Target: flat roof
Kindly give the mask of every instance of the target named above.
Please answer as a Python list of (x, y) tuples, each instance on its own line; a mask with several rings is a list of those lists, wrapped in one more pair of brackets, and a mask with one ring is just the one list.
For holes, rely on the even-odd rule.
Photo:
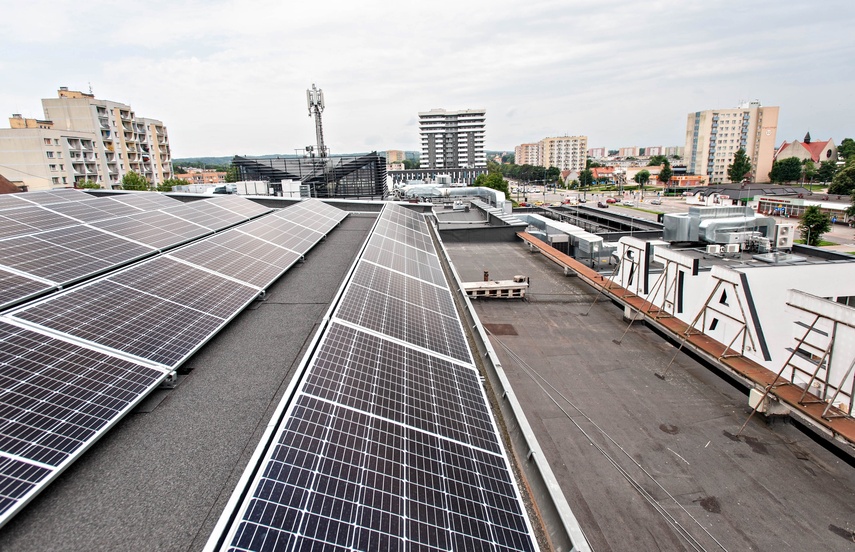
[[(855, 469), (787, 423), (769, 425), (755, 416), (742, 442), (732, 438), (749, 412), (745, 396), (707, 369), (681, 353), (664, 381), (656, 377), (674, 357), (675, 348), (638, 323), (627, 329), (620, 310), (602, 299), (592, 306), (595, 292), (519, 242), (445, 244), (463, 280), (480, 281), (486, 268), (493, 279), (509, 279), (520, 273), (530, 277), (529, 301), (474, 302), (483, 323), (496, 335), (494, 346), (568, 500), (594, 550), (686, 549), (686, 545), (665, 515), (670, 514), (709, 550), (716, 546), (702, 527), (730, 550), (779, 548), (783, 542), (796, 549), (849, 549), (855, 511)], [(155, 549), (201, 550), (210, 534), (344, 276), (374, 222), (375, 215), (351, 214), (298, 264), (268, 289), (265, 299), (252, 304), (185, 364), (186, 373), (174, 390), (157, 390), (0, 530), (0, 549), (28, 551)], [(570, 402), (550, 391), (564, 410), (552, 401), (525, 369), (541, 375)], [(604, 459), (607, 452), (621, 470)]]
[[(787, 422), (767, 422), (755, 416), (739, 440), (734, 437), (751, 410), (743, 393), (638, 322), (628, 328), (622, 310), (601, 298), (594, 305), (595, 291), (576, 278), (564, 276), (562, 269), (520, 242), (483, 244), (465, 243), (445, 244), (463, 281), (481, 281), (484, 269), (495, 279), (508, 279), (519, 273), (531, 278), (526, 300), (477, 300), (472, 303), (482, 322), (492, 333), (493, 345), (567, 499), (593, 550), (691, 550), (676, 528), (677, 523), (706, 549), (720, 549), (717, 541), (727, 550), (774, 550), (780, 548), (850, 550), (854, 515), (855, 469)], [(658, 378), (673, 361), (664, 379)]]

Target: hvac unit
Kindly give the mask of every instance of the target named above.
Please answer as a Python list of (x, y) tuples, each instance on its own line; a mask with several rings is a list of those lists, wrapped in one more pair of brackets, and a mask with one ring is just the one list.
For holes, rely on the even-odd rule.
[(793, 247), (795, 231), (796, 226), (792, 224), (777, 224), (775, 228), (775, 247), (778, 249), (788, 249)]
[(733, 244), (729, 244), (725, 245), (725, 253), (728, 254), (735, 254), (740, 252), (740, 245), (739, 243), (735, 243)]
[(707, 254), (716, 255), (720, 255), (722, 251), (722, 246), (720, 245), (715, 244), (713, 245), (707, 245), (706, 248), (706, 252)]

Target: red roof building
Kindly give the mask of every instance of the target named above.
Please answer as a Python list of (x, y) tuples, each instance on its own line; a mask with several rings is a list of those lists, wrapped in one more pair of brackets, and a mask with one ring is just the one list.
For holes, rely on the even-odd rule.
[(813, 142), (808, 132), (802, 142), (796, 141), (789, 143), (785, 141), (778, 149), (775, 155), (775, 161), (795, 157), (803, 161), (809, 159), (817, 165), (824, 161), (837, 161), (837, 148), (832, 139), (824, 141)]

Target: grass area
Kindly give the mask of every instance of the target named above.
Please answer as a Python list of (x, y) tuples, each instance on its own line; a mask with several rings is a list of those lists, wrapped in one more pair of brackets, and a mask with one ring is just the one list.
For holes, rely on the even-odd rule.
[[(818, 245), (819, 247), (830, 246), (834, 246), (839, 245), (838, 243), (826, 241), (821, 239)], [(796, 243), (803, 244), (805, 244), (806, 240), (802, 239), (798, 239), (793, 241)]]

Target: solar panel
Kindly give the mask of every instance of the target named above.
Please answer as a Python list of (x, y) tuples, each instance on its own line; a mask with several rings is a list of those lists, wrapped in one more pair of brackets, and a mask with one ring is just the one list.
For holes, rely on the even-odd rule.
[[(93, 222), (108, 219), (115, 218), (120, 215), (109, 210), (104, 209), (105, 204), (105, 200), (99, 199), (90, 199), (83, 201), (67, 202), (51, 205), (50, 209), (83, 223)], [(134, 212), (139, 212), (135, 209), (128, 207), (127, 209)]]
[(178, 245), (208, 234), (211, 230), (164, 212), (153, 211), (140, 213), (125, 217), (97, 222), (91, 225), (101, 229), (150, 246), (159, 249), (164, 249)]
[[(408, 269), (424, 265), (403, 263), (399, 272), (361, 258), (295, 392), (269, 441), (261, 443), (260, 462), (246, 469), (252, 475), (247, 488), (235, 490), (237, 512), (227, 510), (207, 547), (236, 550), (537, 550), (537, 546), (475, 368), (446, 284), (436, 285), (408, 275)], [(386, 207), (380, 219), (410, 217)], [(412, 236), (425, 222), (417, 220), (401, 235)], [(393, 240), (383, 239), (380, 244), (420, 252)], [(386, 258), (410, 260), (415, 258), (391, 253)]]
[(373, 262), (407, 274), (413, 277), (438, 285), (446, 286), (446, 280), (438, 259), (435, 255), (403, 244), (376, 234), (371, 237), (363, 255), (363, 260)]
[(293, 263), (289, 259), (300, 258), (307, 250), (294, 251), (273, 243), (266, 241), (255, 236), (242, 233), (235, 230), (217, 235), (205, 241), (225, 247), (231, 250), (240, 252), (248, 256), (274, 265), (286, 267)]
[(23, 224), (28, 227), (26, 233), (32, 233), (50, 230), (79, 224), (79, 222), (47, 209), (35, 206), (28, 206), (17, 209), (3, 211), (2, 216), (7, 219), (19, 224)]
[(76, 189), (55, 189), (57, 190), (27, 192), (22, 194), (21, 198), (33, 203), (44, 205), (48, 205), (61, 202), (70, 201), (78, 201), (88, 199), (92, 197), (84, 192)]
[(214, 206), (197, 201), (188, 204), (182, 203), (175, 206), (161, 209), (160, 211), (215, 231), (223, 229), (236, 223), (245, 220), (233, 213), (219, 209)]
[(36, 232), (34, 228), (26, 224), (18, 222), (12, 218), (5, 215), (13, 211), (10, 210), (0, 212), (0, 240), (7, 238), (27, 235)]
[[(189, 245), (14, 310), (0, 320), (0, 526), (166, 376), (171, 367), (177, 366), (227, 323), (323, 235), (278, 219), (239, 231), (235, 229)], [(61, 216), (36, 206), (3, 211), (3, 215), (28, 213), (27, 223), (17, 223), (28, 235), (0, 240), (0, 261), (15, 269), (0, 270), (0, 309), (55, 287), (46, 281), (68, 282), (153, 253), (153, 249), (101, 231), (100, 227), (132, 234), (144, 226), (155, 228), (161, 235), (194, 236), (211, 231), (185, 219), (158, 211), (98, 221), (98, 228), (78, 223), (34, 234), (33, 224)], [(168, 209), (192, 218), (199, 216), (225, 226), (247, 219), (211, 202)], [(134, 208), (117, 200), (90, 200), (54, 204), (64, 211), (88, 218), (104, 205), (123, 211)], [(304, 248), (296, 252), (250, 234), (255, 229), (264, 232), (277, 228), (282, 238), (296, 238)], [(258, 211), (238, 201), (226, 201), (246, 212)], [(43, 276), (42, 281), (25, 277), (25, 272)], [(144, 200), (134, 199), (129, 201), (143, 207)]]
[(0, 269), (0, 310), (56, 287), (55, 285), (36, 280), (5, 270)]
[(66, 467), (78, 455), (165, 377), (166, 372), (108, 355), (0, 321), (0, 526), (4, 523), (54, 475)]
[(219, 207), (239, 214), (248, 219), (253, 218), (271, 212), (273, 209), (261, 205), (257, 203), (235, 195), (224, 195), (219, 197), (204, 200)]
[(30, 203), (25, 200), (21, 198), (21, 194), (0, 194), (0, 211), (8, 209), (20, 207), (30, 205)]
[(86, 254), (74, 251), (63, 246), (47, 242), (31, 236), (23, 236), (16, 238), (0, 241), (0, 264), (9, 268), (60, 284), (73, 282), (110, 268), (113, 264)]
[(131, 192), (119, 195), (111, 196), (107, 198), (113, 202), (119, 202), (139, 209), (145, 211), (155, 210), (170, 207), (181, 204), (181, 201), (156, 192)]
[(224, 275), (243, 281), (260, 288), (265, 288), (302, 257), (298, 253), (278, 247), (256, 239), (257, 245), (252, 251), (231, 249), (208, 240), (171, 252), (168, 257), (174, 257)]
[[(198, 215), (204, 216), (210, 219), (210, 223), (217, 229), (223, 229), (236, 224), (246, 221), (248, 217), (220, 207), (214, 202), (210, 200), (194, 200), (183, 205), (195, 210)], [(178, 208), (173, 207), (162, 210), (171, 214)], [(211, 227), (208, 223), (203, 225)], [(188, 220), (197, 221), (188, 218)]]

